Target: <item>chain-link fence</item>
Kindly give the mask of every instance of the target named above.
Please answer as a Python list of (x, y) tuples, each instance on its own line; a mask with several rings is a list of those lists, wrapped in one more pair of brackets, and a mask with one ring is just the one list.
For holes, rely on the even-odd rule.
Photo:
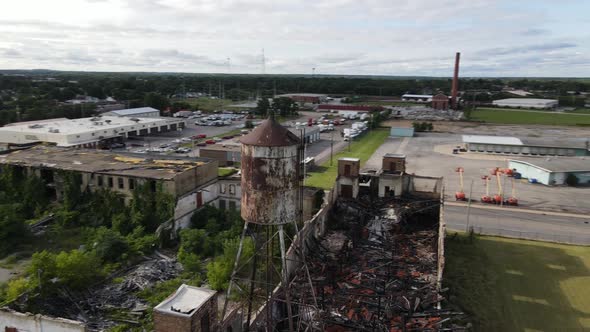
[[(475, 234), (490, 235), (507, 237), (521, 239), (535, 240), (569, 244), (584, 245), (590, 245), (590, 236), (582, 234), (567, 232), (561, 232), (558, 234), (549, 234), (530, 231), (514, 230), (510, 229), (498, 228), (483, 226), (474, 226), (472, 225), (468, 228), (472, 229)], [(447, 229), (453, 231), (466, 231), (467, 229), (466, 224), (453, 224), (451, 225), (447, 225)]]

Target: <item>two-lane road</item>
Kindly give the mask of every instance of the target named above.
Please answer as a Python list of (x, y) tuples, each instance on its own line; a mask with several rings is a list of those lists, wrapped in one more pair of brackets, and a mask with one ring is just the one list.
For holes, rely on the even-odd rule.
[[(493, 206), (489, 207), (477, 205), (472, 205), (469, 217), (469, 224), (479, 233), (510, 236), (582, 244), (590, 244), (590, 216), (553, 212), (523, 210), (506, 207), (502, 208)], [(445, 219), (448, 229), (463, 231), (467, 229), (467, 205), (447, 202), (444, 207)]]

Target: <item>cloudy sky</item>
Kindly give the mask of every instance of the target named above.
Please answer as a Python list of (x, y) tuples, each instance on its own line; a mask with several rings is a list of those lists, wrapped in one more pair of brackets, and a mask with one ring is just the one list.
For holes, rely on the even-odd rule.
[(289, 0), (1, 0), (0, 5), (0, 69), (22, 69), (43, 68), (64, 70), (125, 71), (221, 72), (242, 73), (311, 73), (314, 67), (317, 74), (429, 75), (436, 76), (451, 76), (455, 51), (462, 52), (462, 76), (557, 76), (590, 77), (590, 0)]

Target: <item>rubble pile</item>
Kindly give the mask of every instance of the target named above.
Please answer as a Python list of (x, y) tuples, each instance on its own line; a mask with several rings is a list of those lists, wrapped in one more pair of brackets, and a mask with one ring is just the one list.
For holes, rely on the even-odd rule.
[[(437, 264), (438, 212), (433, 220), (416, 220), (410, 217), (414, 211), (438, 210), (438, 202), (424, 202), (414, 206), (392, 201), (381, 201), (376, 205), (365, 205), (358, 201), (339, 201), (339, 211), (335, 218), (338, 222), (337, 228), (343, 226), (348, 229), (333, 230), (320, 241), (314, 242), (311, 255), (307, 260), (313, 284), (313, 290), (305, 287), (305, 273), (298, 274), (293, 283), (296, 303), (313, 303), (315, 295), (319, 312), (305, 316), (316, 329), (326, 331), (458, 331), (463, 329), (453, 326), (449, 327), (449, 319), (463, 314), (440, 308), (439, 303), (443, 298), (437, 288)], [(428, 215), (421, 213), (421, 218)]]
[(449, 110), (437, 110), (430, 107), (422, 106), (402, 106), (398, 107), (392, 107), (392, 114), (397, 115), (409, 120), (436, 121), (458, 121), (463, 119), (463, 112), (459, 111)]
[(96, 285), (83, 292), (72, 292), (65, 288), (58, 288), (56, 296), (46, 297), (35, 296), (23, 298), (11, 304), (11, 308), (21, 312), (32, 311), (56, 317), (60, 317), (79, 321), (86, 324), (88, 331), (102, 331), (122, 323), (137, 323), (149, 307), (148, 303), (137, 297), (136, 292), (153, 286), (157, 283), (175, 278), (180, 274), (182, 267), (177, 261), (156, 252), (155, 257), (148, 257), (140, 263), (124, 270), (119, 271), (109, 278), (111, 280), (116, 278), (122, 280), (121, 282), (107, 282)]

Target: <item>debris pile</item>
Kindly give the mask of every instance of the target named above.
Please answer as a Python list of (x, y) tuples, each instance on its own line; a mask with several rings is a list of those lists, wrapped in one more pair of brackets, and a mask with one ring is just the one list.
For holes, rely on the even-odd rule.
[(380, 201), (375, 205), (366, 205), (359, 200), (353, 201), (339, 201), (339, 210), (335, 218), (339, 224), (320, 241), (316, 241), (307, 260), (314, 288), (305, 288), (305, 274), (299, 273), (293, 281), (295, 303), (313, 303), (315, 295), (319, 311), (303, 317), (313, 321), (307, 323), (317, 329), (327, 331), (422, 331), (463, 330), (455, 326), (449, 327), (451, 318), (463, 314), (440, 308), (439, 303), (443, 298), (437, 288), (438, 202), (422, 201), (417, 204), (405, 204), (398, 201)]

